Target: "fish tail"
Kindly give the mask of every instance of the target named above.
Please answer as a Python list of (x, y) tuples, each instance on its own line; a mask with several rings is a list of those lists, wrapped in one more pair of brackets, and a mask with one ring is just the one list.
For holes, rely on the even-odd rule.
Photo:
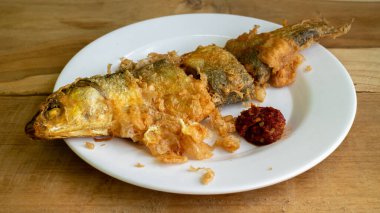
[(287, 26), (274, 31), (273, 34), (283, 37), (286, 37), (292, 40), (302, 49), (306, 48), (312, 44), (319, 41), (320, 39), (329, 37), (330, 38), (335, 38), (343, 35), (347, 33), (350, 29), (354, 19), (349, 23), (338, 26), (331, 25), (326, 19), (322, 18), (312, 19), (304, 20), (297, 24)]

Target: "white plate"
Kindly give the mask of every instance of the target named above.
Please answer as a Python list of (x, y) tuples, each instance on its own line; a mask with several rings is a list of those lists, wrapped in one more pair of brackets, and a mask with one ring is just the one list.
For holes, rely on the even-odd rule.
[[(296, 82), (288, 88), (275, 89), (269, 88), (264, 106), (272, 106), (281, 110), (287, 121), (288, 132), (286, 137), (271, 145), (260, 147), (256, 147), (243, 141), (239, 150), (232, 154), (216, 149), (213, 158), (202, 161), (191, 161), (178, 165), (166, 165), (158, 163), (145, 151), (140, 147), (121, 139), (113, 139), (112, 141), (97, 143), (94, 150), (85, 149), (84, 142), (93, 140), (88, 138), (69, 139), (65, 140), (71, 149), (85, 161), (102, 172), (121, 180), (135, 185), (161, 191), (188, 194), (217, 194), (237, 192), (255, 189), (271, 185), (291, 178), (309, 169), (319, 163), (335, 150), (347, 134), (353, 122), (356, 110), (356, 96), (353, 82), (343, 65), (328, 51), (320, 45), (315, 45), (302, 52), (306, 60), (299, 68)], [(119, 58), (124, 56), (134, 60), (142, 59), (150, 52), (164, 53), (174, 49), (180, 54), (194, 50), (199, 45), (215, 44), (223, 46), (226, 41), (248, 31), (255, 25), (261, 25), (260, 32), (273, 30), (281, 26), (266, 21), (242, 16), (215, 14), (191, 14), (165, 17), (144, 21), (118, 29), (96, 40), (77, 53), (64, 68), (57, 81), (54, 90), (73, 81), (78, 77), (84, 77), (106, 73), (107, 64), (112, 63), (114, 69), (118, 66)], [(201, 173), (187, 172), (190, 165), (197, 167), (209, 167), (215, 171), (215, 179), (208, 185), (199, 184)], [(241, 103), (223, 107), (222, 114), (237, 115), (244, 109)], [(307, 64), (312, 66), (312, 72), (302, 72)], [(144, 168), (133, 167), (138, 162), (144, 164)], [(99, 146), (105, 142), (106, 146)]]

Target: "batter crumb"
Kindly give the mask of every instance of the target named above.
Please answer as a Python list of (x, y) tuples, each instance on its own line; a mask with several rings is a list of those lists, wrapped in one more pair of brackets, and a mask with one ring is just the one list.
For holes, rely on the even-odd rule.
[(192, 167), (194, 166), (190, 166), (188, 170), (188, 171), (193, 172), (199, 171), (201, 169), (203, 168), (197, 167), (199, 168)]
[(309, 64), (307, 67), (306, 65), (305, 72), (309, 72), (313, 69), (312, 68)]
[(108, 64), (107, 67), (107, 74), (111, 74), (112, 73), (111, 70), (112, 64)]
[(89, 142), (85, 142), (85, 147), (88, 149), (92, 150), (96, 147), (95, 146), (93, 143)]
[(216, 141), (214, 145), (215, 146), (219, 146), (223, 148), (225, 150), (231, 153), (232, 153), (238, 149), (240, 148), (240, 139), (237, 137), (233, 135), (229, 135), (224, 137), (219, 137)]
[(213, 170), (210, 168), (200, 167), (196, 167), (190, 166), (188, 170), (188, 171), (192, 172), (196, 172), (202, 170), (206, 172), (202, 175), (202, 176), (200, 180), (201, 183), (205, 185), (209, 184), (214, 178), (215, 174)]
[(243, 107), (247, 108), (251, 107), (251, 103), (249, 102), (242, 102)]
[(136, 163), (138, 164), (133, 165), (138, 168), (142, 168), (146, 166), (140, 163)]

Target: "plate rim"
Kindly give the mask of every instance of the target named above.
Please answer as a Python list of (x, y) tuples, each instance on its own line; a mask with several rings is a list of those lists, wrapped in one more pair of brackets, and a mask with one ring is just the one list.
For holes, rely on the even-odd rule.
[[(233, 193), (252, 190), (265, 187), (279, 183), (290, 179), (312, 168), (328, 157), (331, 153), (335, 151), (342, 142), (347, 135), (353, 124), (355, 117), (357, 109), (357, 97), (354, 85), (352, 79), (347, 70), (339, 60), (329, 51), (324, 47), (318, 44), (330, 57), (334, 58), (338, 65), (344, 70), (346, 75), (350, 81), (353, 91), (352, 96), (354, 104), (353, 106), (353, 113), (345, 127), (344, 131), (340, 133), (339, 139), (335, 142), (332, 145), (329, 149), (319, 155), (319, 157), (314, 159), (313, 162), (309, 163), (302, 168), (299, 168), (298, 170), (288, 174), (278, 180), (272, 181), (258, 187), (245, 187), (227, 190), (216, 191), (212, 192), (208, 191), (197, 191), (199, 192), (176, 190), (169, 190), (164, 187), (155, 186), (142, 184), (138, 182), (131, 180), (126, 181), (124, 177), (120, 177), (119, 175), (115, 173), (111, 174), (103, 168), (98, 166), (92, 162), (78, 151), (69, 140), (64, 139), (66, 143), (74, 153), (75, 153), (87, 163), (104, 173), (122, 181), (138, 186), (155, 190), (173, 193), (184, 194), (220, 194)], [(69, 67), (75, 57), (84, 52), (89, 46), (106, 37), (116, 33), (120, 30), (133, 26), (141, 24), (155, 20), (187, 16), (202, 16), (206, 15), (217, 16), (232, 16), (240, 18), (248, 18), (265, 22), (272, 24), (276, 24), (265, 20), (250, 17), (237, 15), (225, 14), (203, 13), (199, 13), (197, 14), (183, 14), (159, 17), (151, 19), (141, 21), (128, 25), (121, 27), (103, 35), (88, 44), (75, 54), (65, 66), (59, 75), (56, 82), (54, 87), (54, 91), (58, 88), (60, 79), (65, 74), (65, 70)]]

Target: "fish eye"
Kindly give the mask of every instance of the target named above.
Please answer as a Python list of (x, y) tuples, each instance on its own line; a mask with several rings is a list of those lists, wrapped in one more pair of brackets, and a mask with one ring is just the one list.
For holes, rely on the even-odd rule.
[(46, 108), (44, 115), (47, 118), (52, 118), (57, 116), (61, 114), (61, 105), (59, 101), (55, 99), (50, 99)]
[(58, 108), (60, 108), (60, 103), (58, 101), (54, 100), (49, 102), (47, 107), (47, 111)]

